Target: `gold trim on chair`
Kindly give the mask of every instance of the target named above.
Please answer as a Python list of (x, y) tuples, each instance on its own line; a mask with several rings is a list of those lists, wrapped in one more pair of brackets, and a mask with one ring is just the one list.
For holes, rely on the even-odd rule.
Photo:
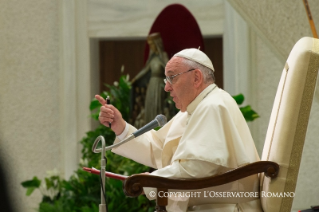
[[(271, 140), (269, 149), (271, 149), (273, 142), (274, 135), (276, 130), (275, 131), (276, 127), (277, 121), (279, 114), (280, 109), (281, 107), (281, 103), (284, 91), (287, 78), (288, 71), (287, 66), (288, 68), (288, 64), (287, 61), (284, 69), (286, 72), (284, 73), (285, 75), (284, 81), (282, 86), (281, 95), (280, 93), (280, 98), (278, 106), (274, 125), (273, 129), (274, 129), (272, 132)], [(270, 157), (270, 151), (268, 151), (267, 158), (268, 161)]]
[[(291, 152), (290, 163), (287, 174), (287, 182), (283, 192), (294, 192), (295, 190), (301, 159), (301, 157), (306, 135), (308, 122), (315, 88), (319, 63), (319, 40), (313, 40), (313, 52), (311, 52), (309, 65), (306, 75), (307, 73), (306, 79), (305, 86), (302, 97), (300, 110), (298, 116), (297, 128), (296, 131), (293, 143), (293, 148)], [(283, 198), (280, 211), (290, 211), (292, 206), (293, 198)]]

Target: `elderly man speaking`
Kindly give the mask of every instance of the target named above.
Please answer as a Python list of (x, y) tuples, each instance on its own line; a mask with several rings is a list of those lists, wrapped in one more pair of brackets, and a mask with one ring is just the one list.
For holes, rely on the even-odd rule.
[[(196, 49), (186, 49), (176, 53), (167, 64), (165, 70), (165, 91), (169, 93), (180, 112), (158, 131), (150, 131), (121, 146), (111, 149), (115, 153), (130, 158), (138, 162), (156, 169), (151, 175), (173, 178), (200, 178), (219, 174), (259, 160), (257, 152), (247, 124), (233, 98), (226, 92), (214, 85), (214, 67), (206, 54)], [(169, 197), (167, 210), (175, 212), (182, 211), (198, 211), (225, 212), (250, 211), (257, 212), (262, 211), (259, 196), (241, 195), (246, 192), (259, 192), (259, 180), (257, 175), (253, 175), (224, 185), (195, 191), (197, 195), (190, 196)], [(99, 119), (101, 123), (108, 127), (110, 122), (112, 129), (117, 136), (115, 143), (120, 142), (137, 129), (124, 121), (119, 111), (113, 105), (107, 105), (104, 99), (96, 94), (96, 97), (102, 105)], [(232, 192), (233, 197), (222, 197), (215, 195), (219, 192)], [(144, 192), (148, 198), (153, 199), (148, 195), (154, 188), (144, 188)]]

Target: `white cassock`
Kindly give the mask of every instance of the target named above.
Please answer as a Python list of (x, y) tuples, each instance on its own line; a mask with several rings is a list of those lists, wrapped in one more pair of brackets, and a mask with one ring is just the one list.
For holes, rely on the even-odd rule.
[[(245, 120), (240, 111), (238, 106), (232, 97), (226, 92), (218, 88), (215, 84), (211, 84), (198, 95), (187, 107), (187, 112), (180, 112), (158, 131), (153, 130), (138, 137), (112, 150), (115, 153), (134, 160), (140, 163), (158, 169), (150, 174), (169, 178), (200, 178), (222, 173), (256, 161), (260, 160), (248, 127)], [(199, 190), (196, 197), (186, 197), (187, 195), (176, 197), (173, 194), (168, 200), (167, 211), (171, 211), (176, 212), (181, 211), (238, 212), (236, 211), (253, 212), (262, 212), (260, 201), (255, 192), (259, 193), (259, 180), (258, 175), (253, 175), (237, 181), (223, 185)], [(137, 130), (132, 126), (127, 124), (126, 129), (122, 135), (127, 136)], [(152, 188), (144, 188), (145, 193), (149, 199), (156, 199), (149, 196), (150, 191), (157, 189)], [(232, 192), (233, 197), (216, 197), (222, 196), (220, 192)], [(117, 138), (114, 143), (120, 142), (119, 138)], [(180, 190), (185, 194), (186, 190)]]

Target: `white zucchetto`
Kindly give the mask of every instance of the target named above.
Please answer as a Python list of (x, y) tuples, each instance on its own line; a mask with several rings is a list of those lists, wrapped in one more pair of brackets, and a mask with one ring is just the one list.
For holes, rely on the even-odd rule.
[(215, 72), (213, 65), (211, 61), (206, 54), (199, 50), (194, 48), (189, 48), (191, 49), (185, 49), (175, 54), (174, 56), (182, 57), (196, 62), (210, 69), (214, 72)]

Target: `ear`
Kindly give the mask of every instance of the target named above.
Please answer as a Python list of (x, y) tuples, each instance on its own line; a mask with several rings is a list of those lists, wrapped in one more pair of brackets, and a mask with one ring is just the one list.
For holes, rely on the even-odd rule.
[(194, 78), (194, 82), (193, 80), (195, 88), (199, 88), (203, 83), (204, 79), (203, 77), (203, 73), (198, 69), (195, 69), (194, 72), (195, 77)]

